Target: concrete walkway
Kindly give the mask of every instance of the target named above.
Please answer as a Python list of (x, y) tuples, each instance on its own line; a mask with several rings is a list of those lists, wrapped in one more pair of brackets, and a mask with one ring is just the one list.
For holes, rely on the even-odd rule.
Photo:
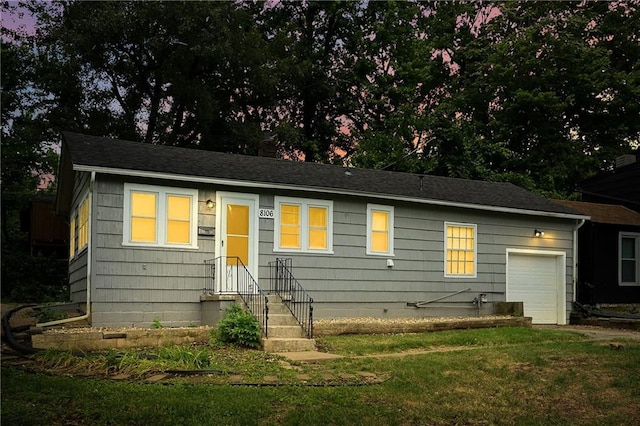
[(343, 358), (343, 356), (329, 353), (314, 351), (301, 351), (299, 352), (277, 352), (273, 354), (277, 355), (282, 356), (292, 361), (306, 362), (311, 363), (333, 360)]

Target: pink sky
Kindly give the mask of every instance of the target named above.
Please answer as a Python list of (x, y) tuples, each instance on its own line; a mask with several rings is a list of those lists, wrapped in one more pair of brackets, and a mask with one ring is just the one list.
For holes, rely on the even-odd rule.
[(18, 3), (15, 1), (9, 1), (8, 11), (4, 9), (0, 17), (2, 29), (2, 37), (4, 40), (8, 40), (7, 35), (7, 31), (19, 31), (24, 32), (29, 35), (33, 35), (35, 31), (35, 18), (24, 8), (18, 7)]

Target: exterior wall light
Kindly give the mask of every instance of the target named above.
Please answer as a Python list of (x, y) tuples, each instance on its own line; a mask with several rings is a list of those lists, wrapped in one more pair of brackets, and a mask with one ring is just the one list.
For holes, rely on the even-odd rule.
[(543, 237), (544, 235), (544, 231), (536, 229), (534, 231), (534, 236), (540, 238), (538, 237)]
[(210, 210), (214, 208), (214, 202), (210, 199), (209, 198), (206, 202), (206, 208)]

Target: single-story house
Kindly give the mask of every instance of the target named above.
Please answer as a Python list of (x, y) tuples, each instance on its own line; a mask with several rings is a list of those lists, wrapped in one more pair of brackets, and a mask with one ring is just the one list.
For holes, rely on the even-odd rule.
[(587, 305), (620, 303), (624, 304), (640, 303), (640, 213), (620, 205), (604, 204), (574, 201), (556, 201), (561, 204), (591, 217), (580, 229), (578, 235), (578, 272), (577, 301)]
[(69, 218), (71, 238), (69, 269), (72, 301), (87, 304), (93, 326), (149, 326), (156, 319), (169, 326), (205, 324), (211, 320), (207, 310), (215, 310), (237, 290), (238, 281), (231, 280), (241, 264), (260, 287), (268, 289), (273, 269), (268, 266), (278, 258), (286, 260), (294, 277), (312, 298), (314, 318), (469, 316), (492, 314), (494, 302), (524, 301), (524, 314), (537, 323), (566, 324), (574, 298), (576, 232), (587, 216), (508, 183), (488, 182), (309, 163), (162, 146), (64, 132), (58, 178), (56, 212)]

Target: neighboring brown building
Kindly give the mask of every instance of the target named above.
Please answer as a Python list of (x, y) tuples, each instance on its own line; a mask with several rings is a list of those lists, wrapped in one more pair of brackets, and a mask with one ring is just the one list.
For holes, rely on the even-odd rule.
[(53, 255), (58, 258), (68, 258), (69, 248), (69, 226), (63, 218), (55, 215), (54, 207), (55, 197), (46, 195), (35, 198), (31, 203), (29, 213), (28, 227), (31, 253), (33, 255), (40, 253), (50, 256)]
[(577, 301), (585, 304), (608, 303), (640, 303), (640, 213), (620, 205), (605, 204), (571, 201), (556, 201), (560, 204), (591, 217), (580, 229), (578, 235), (578, 274)]

